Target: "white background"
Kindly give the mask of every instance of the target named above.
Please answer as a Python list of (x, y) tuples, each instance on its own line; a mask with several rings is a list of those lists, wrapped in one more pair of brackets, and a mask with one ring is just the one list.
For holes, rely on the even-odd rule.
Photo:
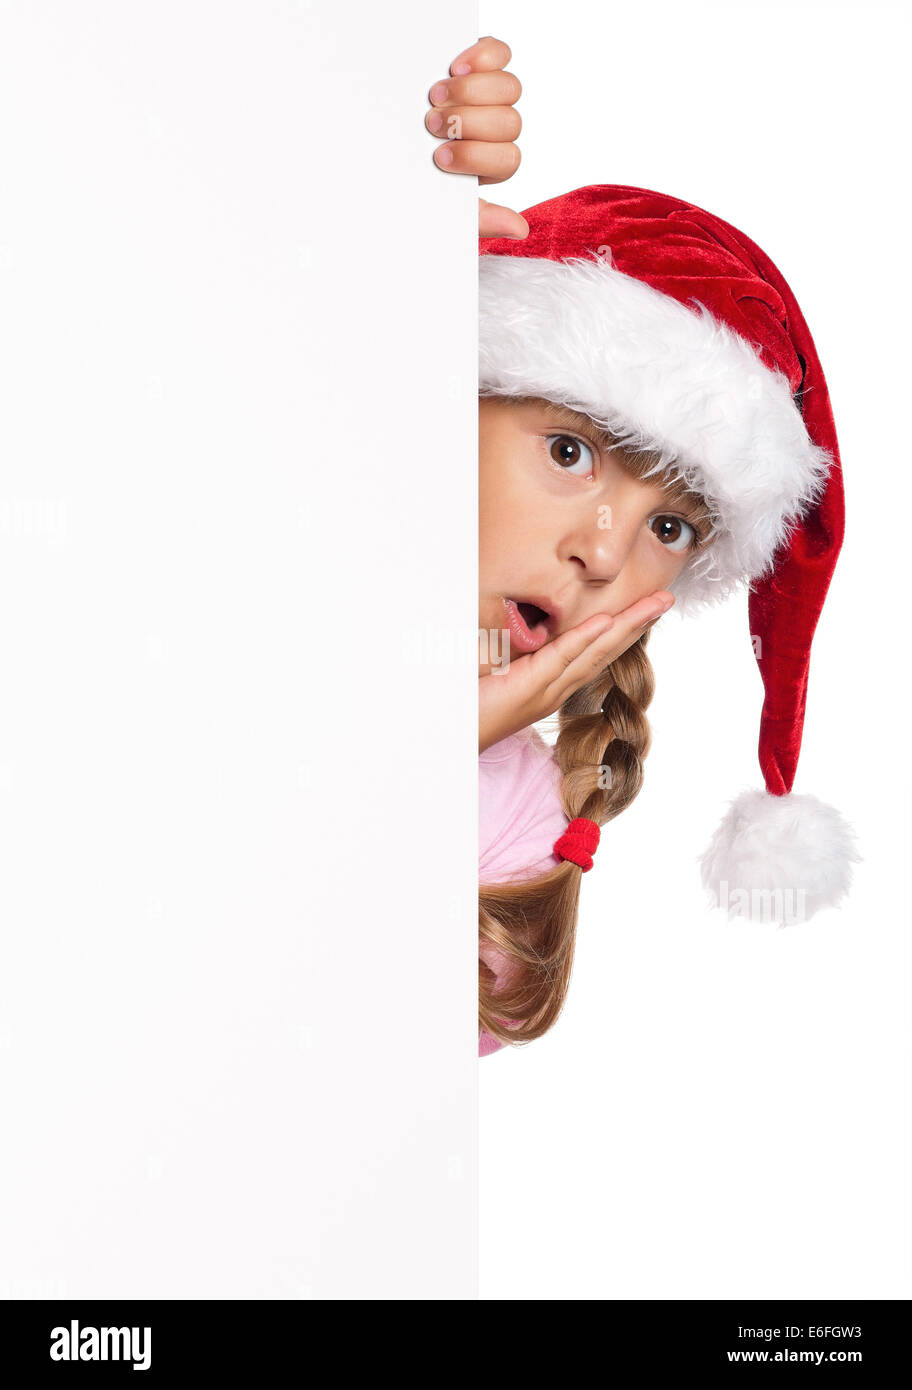
[(750, 645), (745, 597), (687, 621), (670, 612), (649, 642), (658, 688), (650, 713), (655, 735), (642, 794), (604, 833), (594, 871), (584, 877), (574, 977), (563, 1016), (544, 1039), (481, 1060), (481, 1297), (487, 1299), (907, 1298), (911, 1295), (908, 626), (908, 351), (907, 10), (899, 5), (653, 3), (644, 7), (482, 0), (479, 30), (507, 40), (522, 87), (521, 171), (487, 195), (520, 210), (588, 183), (631, 184), (691, 200), (739, 227), (767, 251), (790, 283), (811, 327), (830, 390), (845, 472), (847, 535), (813, 647), (804, 741), (795, 788), (836, 805), (854, 826), (863, 856), (847, 905), (786, 928), (728, 921), (705, 907), (697, 860), (732, 796), (762, 783), (756, 755), (762, 687)]
[[(474, 4), (382, 7), (182, 0), (0, 3), (0, 1298), (474, 1298), (476, 1290), (476, 760), (475, 183), (437, 171), (424, 121), (428, 88), (478, 32)], [(466, 636), (465, 656), (432, 647), (442, 618)]]
[[(905, 54), (899, 6), (653, 4), (645, 10), (487, 3), (371, 10), (291, 3), (0, 3), (0, 971), (0, 1297), (474, 1297), (476, 1066), (480, 1088), (482, 1298), (909, 1297), (909, 1078), (906, 421)], [(645, 790), (604, 835), (596, 872), (585, 877), (575, 981), (558, 1027), (526, 1050), (475, 1061), (475, 792), (475, 677), (432, 634), (476, 629), (474, 337), (474, 181), (439, 174), (422, 123), (428, 86), (479, 32), (507, 38), (524, 88), (521, 172), (489, 196), (521, 208), (589, 182), (632, 183), (692, 199), (742, 228), (776, 260), (803, 306), (825, 367), (846, 467), (847, 538), (814, 645), (806, 731), (796, 787), (837, 804), (856, 827), (864, 855), (848, 906), (784, 931), (715, 920), (705, 909), (695, 861), (732, 795), (757, 779), (759, 684), (741, 601), (683, 624), (671, 613), (649, 643), (659, 678)]]

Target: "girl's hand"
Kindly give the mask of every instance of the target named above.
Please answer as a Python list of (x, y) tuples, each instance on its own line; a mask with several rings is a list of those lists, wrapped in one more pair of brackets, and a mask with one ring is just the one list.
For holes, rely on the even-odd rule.
[[(433, 152), (436, 164), (447, 172), (477, 175), (480, 186), (508, 180), (519, 167), (521, 154), (515, 142), (523, 122), (514, 107), (522, 92), (518, 78), (503, 69), (512, 56), (508, 45), (488, 35), (459, 55), (450, 66), (450, 77), (433, 85), (428, 95), (432, 105), (424, 120), (428, 131), (446, 141)], [(525, 218), (511, 209), (479, 199), (479, 237), (502, 236), (524, 239), (530, 231)]]
[(555, 713), (572, 693), (592, 679), (633, 644), (675, 602), (671, 592), (660, 590), (638, 601), (612, 618), (608, 615), (594, 615), (546, 644), (537, 651), (512, 660), (504, 673), (493, 672), (479, 678), (479, 752), (507, 737)]

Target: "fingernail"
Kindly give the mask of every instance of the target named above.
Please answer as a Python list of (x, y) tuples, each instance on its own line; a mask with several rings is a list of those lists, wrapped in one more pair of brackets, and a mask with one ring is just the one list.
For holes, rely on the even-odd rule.
[(428, 116), (427, 123), (429, 129), (435, 133), (442, 129), (444, 122), (444, 117), (442, 113), (438, 111), (434, 111)]
[(448, 86), (444, 83), (437, 83), (430, 91), (430, 100), (435, 104), (441, 104), (447, 100), (448, 96)]
[(447, 145), (443, 145), (438, 147), (434, 154), (435, 159), (438, 164), (444, 166), (452, 165), (454, 157), (452, 149)]
[(471, 65), (465, 62), (459, 63), (453, 65), (453, 75), (465, 75), (471, 72)]

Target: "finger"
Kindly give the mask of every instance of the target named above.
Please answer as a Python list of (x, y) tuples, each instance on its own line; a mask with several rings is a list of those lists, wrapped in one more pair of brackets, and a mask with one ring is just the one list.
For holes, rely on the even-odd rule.
[(529, 225), (523, 216), (507, 207), (490, 203), (479, 198), (479, 214), (478, 233), (479, 237), (511, 237), (517, 239), (525, 239), (529, 234)]
[(509, 179), (517, 170), (522, 159), (518, 146), (511, 144), (490, 144), (486, 142), (457, 140), (452, 142), (438, 145), (434, 151), (434, 159), (438, 166), (448, 172), (472, 175), (478, 175), (481, 183), (497, 183)]
[(499, 71), (472, 73), (466, 76), (448, 78), (434, 84), (428, 92), (429, 101), (432, 106), (445, 108), (464, 105), (485, 106), (514, 105), (521, 95), (522, 88), (518, 78), (512, 73)]
[(631, 645), (643, 634), (638, 633), (625, 638), (618, 635), (616, 631), (610, 629), (601, 633), (575, 657), (564, 665), (548, 685), (546, 692), (547, 703), (557, 709), (575, 692), (598, 676)]
[[(556, 707), (580, 687), (596, 676), (627, 649), (665, 611), (653, 596), (639, 601), (624, 611), (625, 623), (620, 621), (619, 615), (597, 615), (565, 633), (531, 655), (536, 659), (550, 652), (547, 697)], [(608, 624), (600, 628), (599, 622)]]
[(450, 67), (450, 72), (454, 75), (460, 75), (469, 71), (487, 71), (505, 67), (511, 60), (513, 54), (507, 44), (491, 36), (484, 36), (456, 57)]
[(459, 139), (471, 139), (505, 143), (515, 141), (521, 133), (522, 119), (519, 112), (512, 106), (484, 107), (450, 107), (430, 109), (425, 118), (426, 127), (432, 133), (448, 140)]
[(655, 625), (674, 603), (674, 596), (665, 593), (660, 599), (657, 595), (638, 601), (620, 614), (615, 615), (615, 625), (611, 632), (612, 640), (602, 647), (593, 647), (594, 663), (589, 674), (575, 681), (574, 689), (598, 673), (605, 666), (615, 661)]
[(660, 590), (636, 602), (615, 616), (616, 630), (620, 633), (627, 632), (631, 633), (644, 629), (660, 618), (675, 603), (674, 595), (669, 592)]
[(561, 678), (591, 648), (603, 639), (608, 639), (613, 632), (616, 621), (609, 615), (601, 614), (592, 617), (556, 637), (535, 652), (522, 658), (535, 666), (536, 679), (550, 682)]

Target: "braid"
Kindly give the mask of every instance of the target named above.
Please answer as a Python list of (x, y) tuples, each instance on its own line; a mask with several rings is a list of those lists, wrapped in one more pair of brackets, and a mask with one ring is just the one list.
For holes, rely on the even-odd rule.
[[(479, 939), (496, 947), (510, 959), (506, 986), (493, 993), (493, 975), (482, 962), (479, 966), (479, 1025), (503, 1043), (524, 1043), (540, 1036), (552, 1026), (561, 1011), (570, 983), (582, 869), (566, 860), (535, 879), (479, 887)], [(572, 819), (581, 815), (602, 824), (616, 816), (632, 802), (642, 787), (644, 762), (652, 737), (645, 712), (654, 695), (654, 675), (645, 649), (648, 630), (604, 671), (569, 697), (560, 710), (555, 756), (563, 776), (560, 791), (564, 812)]]
[(645, 712), (654, 696), (655, 676), (645, 648), (650, 633), (646, 632), (602, 673), (570, 696), (559, 712), (560, 732), (555, 745), (555, 755), (563, 775), (561, 793), (565, 811), (570, 818), (585, 817), (603, 825), (629, 806), (642, 788), (644, 761), (651, 744), (651, 731)]

